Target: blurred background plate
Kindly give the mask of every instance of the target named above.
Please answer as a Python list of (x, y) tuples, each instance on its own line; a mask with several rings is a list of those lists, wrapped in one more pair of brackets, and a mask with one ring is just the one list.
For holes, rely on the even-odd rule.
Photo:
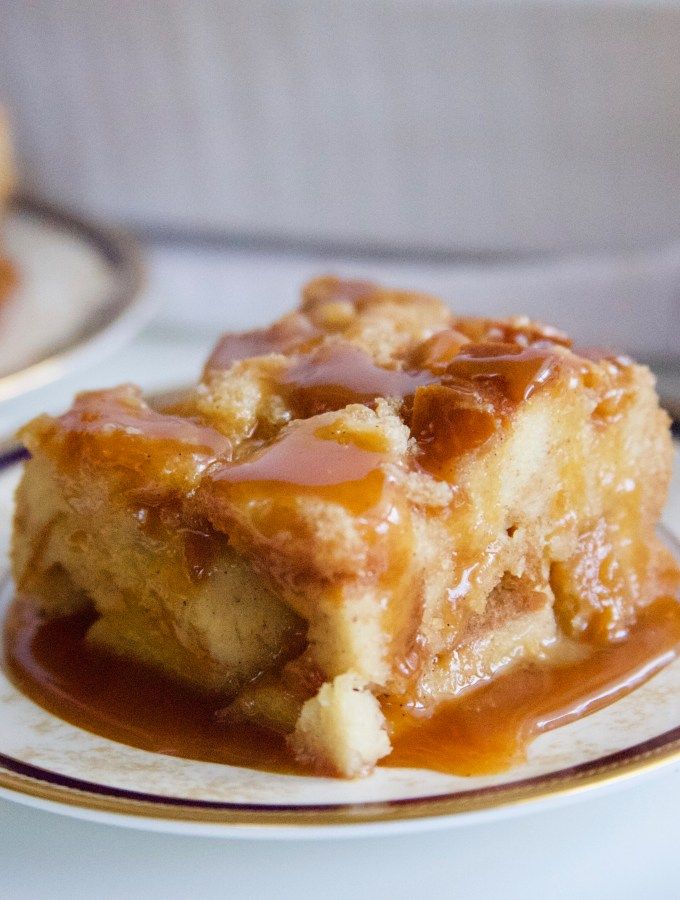
[(142, 292), (143, 272), (136, 242), (121, 231), (104, 228), (72, 215), (55, 206), (25, 198), (16, 199), (9, 211), (4, 232), (7, 256), (18, 272), (18, 285), (0, 307), (0, 403), (20, 396), (54, 381), (77, 368), (94, 362), (133, 336), (150, 315), (152, 305), (148, 295)]

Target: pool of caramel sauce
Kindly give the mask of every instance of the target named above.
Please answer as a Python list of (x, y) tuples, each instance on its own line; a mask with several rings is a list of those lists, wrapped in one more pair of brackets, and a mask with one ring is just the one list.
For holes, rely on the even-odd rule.
[[(222, 713), (223, 701), (178, 683), (139, 664), (121, 660), (95, 648), (83, 639), (93, 619), (89, 613), (56, 619), (42, 619), (32, 603), (16, 600), (7, 617), (4, 636), (6, 672), (19, 689), (42, 707), (70, 723), (110, 739), (150, 751), (191, 759), (241, 766), (282, 773), (311, 774), (294, 761), (282, 736), (246, 724), (230, 722)], [(431, 716), (418, 718), (396, 706), (384, 706), (392, 731), (393, 753), (380, 764), (391, 767), (418, 767), (460, 775), (492, 774), (522, 761), (533, 737), (602, 708), (637, 688), (680, 654), (680, 602), (670, 598), (659, 600), (644, 609), (625, 641), (590, 649), (585, 658), (557, 665), (549, 662), (520, 665), (448, 703), (441, 704)]]
[(65, 721), (106, 738), (149, 751), (190, 759), (289, 773), (298, 771), (298, 767), (288, 753), (283, 736), (249, 725), (229, 726), (221, 714), (224, 702), (129, 659), (122, 660), (97, 648), (85, 640), (85, 634), (95, 618), (90, 612), (52, 619), (44, 619), (28, 599), (16, 599), (7, 615), (4, 634), (4, 666), (9, 677), (22, 692), (39, 705)]

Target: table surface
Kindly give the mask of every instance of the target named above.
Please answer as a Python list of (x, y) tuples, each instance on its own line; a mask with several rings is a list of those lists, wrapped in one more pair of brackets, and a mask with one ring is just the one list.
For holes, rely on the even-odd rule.
[[(0, 801), (0, 897), (29, 898), (186, 898), (192, 890), (204, 900), (214, 897), (377, 898), (437, 897), (504, 898), (677, 898), (680, 894), (680, 861), (676, 842), (680, 827), (680, 764), (676, 764), (606, 795), (596, 795), (550, 810), (533, 812), (513, 819), (414, 836), (319, 842), (224, 841), (156, 834), (83, 822)], [(133, 344), (89, 370), (0, 408), (0, 437), (40, 410), (64, 407), (75, 390), (132, 380), (151, 390), (188, 382), (196, 377), (214, 334), (224, 322), (224, 312), (211, 310), (212, 302), (204, 302), (195, 327), (171, 301), (166, 310)], [(163, 294), (195, 293), (192, 280), (176, 259), (166, 253), (153, 259), (150, 290)], [(239, 327), (262, 314), (260, 310), (231, 309)]]
[(181, 900), (193, 895), (204, 900), (215, 898), (353, 898), (475, 898), (613, 900), (660, 898), (674, 900), (680, 895), (680, 870), (677, 842), (680, 819), (680, 765), (607, 797), (595, 797), (553, 810), (495, 823), (414, 836), (306, 843), (225, 841), (147, 833), (87, 823), (0, 801), (0, 895), (17, 900), (82, 897)]

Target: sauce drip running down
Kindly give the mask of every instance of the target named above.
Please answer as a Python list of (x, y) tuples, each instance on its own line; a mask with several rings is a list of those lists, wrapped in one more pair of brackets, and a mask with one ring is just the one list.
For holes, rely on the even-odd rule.
[(394, 709), (386, 711), (394, 729), (393, 753), (382, 763), (390, 767), (421, 767), (462, 775), (482, 775), (497, 772), (523, 760), (529, 743), (539, 735), (601, 709), (643, 684), (680, 654), (680, 602), (670, 598), (659, 600), (642, 611), (637, 624), (626, 640), (595, 649), (583, 660), (558, 665), (547, 662), (520, 666), (470, 692), (460, 700), (440, 705), (431, 717), (419, 721)]
[(133, 477), (138, 486), (163, 481), (167, 488), (172, 484), (183, 490), (196, 481), (215, 460), (229, 460), (232, 454), (231, 442), (214, 428), (200, 424), (184, 417), (157, 412), (144, 402), (140, 390), (130, 384), (113, 389), (79, 394), (70, 410), (56, 420), (57, 427), (52, 426), (55, 455), (66, 470), (80, 467), (89, 457), (100, 467), (105, 466), (125, 471)]
[(214, 428), (200, 425), (187, 418), (158, 412), (148, 406), (142, 399), (141, 392), (132, 386), (124, 386), (110, 390), (89, 392), (79, 395), (70, 410), (58, 418), (58, 422), (66, 433), (97, 436), (107, 439), (114, 435), (129, 441), (139, 440), (188, 446), (195, 454), (214, 457), (229, 455), (231, 448), (230, 442)]
[(343, 505), (356, 516), (375, 506), (381, 496), (385, 478), (380, 467), (386, 457), (381, 437), (375, 430), (362, 432), (344, 430), (341, 422), (327, 421), (322, 423), (316, 418), (298, 423), (280, 438), (249, 459), (219, 466), (209, 474), (214, 485), (228, 496), (242, 500), (268, 500), (272, 506), (290, 506), (296, 495), (314, 496)]
[[(87, 614), (43, 621), (31, 602), (18, 600), (8, 616), (5, 633), (5, 663), (11, 679), (35, 702), (73, 724), (122, 743), (175, 756), (287, 773), (307, 774), (290, 756), (284, 737), (243, 723), (233, 724), (220, 713), (225, 702), (204, 695), (131, 661), (122, 661), (94, 648), (84, 638), (93, 617)], [(394, 752), (381, 763), (390, 767), (418, 766), (461, 775), (484, 774), (500, 771), (521, 760), (530, 741), (539, 734), (608, 705), (645, 682), (680, 654), (680, 602), (663, 598), (644, 609), (626, 641), (593, 650), (585, 659), (561, 665), (537, 664), (517, 668), (441, 707), (430, 717), (419, 720), (387, 706), (385, 710), (393, 728)]]

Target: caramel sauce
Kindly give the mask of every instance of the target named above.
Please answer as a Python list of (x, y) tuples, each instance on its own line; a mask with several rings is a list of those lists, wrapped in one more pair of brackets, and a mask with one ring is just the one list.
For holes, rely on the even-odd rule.
[(497, 432), (513, 409), (520, 403), (529, 399), (535, 391), (557, 375), (561, 362), (553, 344), (545, 341), (526, 346), (501, 342), (465, 343), (454, 329), (437, 334), (417, 349), (416, 359), (439, 375), (437, 382), (418, 387), (406, 416), (420, 450), (419, 464), (432, 475), (451, 481), (455, 480), (455, 465), (462, 455), (482, 445)]
[[(552, 377), (558, 363), (552, 345), (541, 343), (525, 347), (502, 343), (471, 344), (451, 328), (437, 334), (416, 349), (418, 369), (392, 370), (377, 366), (368, 354), (350, 343), (339, 341), (300, 356), (280, 377), (276, 386), (285, 396), (296, 418), (307, 419), (326, 411), (341, 409), (349, 403), (371, 403), (378, 397), (408, 398), (405, 415), (422, 452), (421, 464), (435, 476), (453, 478), (452, 465), (460, 455), (486, 442), (497, 430), (508, 405), (525, 400)], [(57, 420), (65, 440), (64, 459), (77, 459), (90, 450), (99, 458), (148, 475), (167, 474), (168, 461), (163, 454), (182, 453), (191, 478), (198, 477), (210, 464), (231, 459), (231, 443), (216, 430), (182, 416), (160, 413), (148, 407), (134, 388), (123, 388), (80, 395), (71, 409)], [(213, 480), (228, 482), (284, 483), (304, 487), (361, 483), (377, 467), (364, 448), (353, 448), (336, 440), (322, 442), (317, 435), (298, 428), (243, 462), (222, 465)], [(283, 348), (309, 335), (312, 327), (303, 316), (293, 316), (268, 330), (226, 336), (211, 365), (224, 364), (242, 352), (248, 354), (277, 346)], [(320, 497), (334, 492), (321, 490)], [(238, 352), (232, 341), (240, 342)]]
[(245, 461), (227, 464), (213, 470), (210, 477), (214, 482), (233, 485), (243, 484), (271, 486), (275, 484), (283, 484), (301, 488), (313, 488), (322, 496), (351, 490), (351, 485), (359, 484), (376, 471), (385, 458), (385, 453), (369, 443), (374, 434), (368, 433), (369, 446), (362, 442), (362, 433), (344, 433), (341, 426), (334, 430), (332, 422), (322, 426), (317, 420), (309, 420), (294, 426), (282, 437)]
[(555, 373), (559, 359), (551, 343), (535, 344), (525, 347), (513, 343), (491, 342), (465, 345), (446, 367), (446, 375), (450, 378), (463, 380), (487, 389), (491, 388), (496, 396), (515, 404), (528, 400), (538, 387), (546, 383)]
[[(293, 759), (283, 736), (224, 716), (224, 701), (186, 686), (133, 661), (119, 659), (87, 643), (84, 635), (94, 619), (90, 613), (55, 619), (43, 619), (29, 600), (16, 600), (5, 624), (5, 666), (12, 681), (34, 702), (72, 724), (124, 744), (172, 756), (284, 773), (310, 774)], [(588, 650), (584, 659), (560, 664), (546, 662), (519, 666), (437, 708), (429, 718), (385, 701), (383, 706), (392, 730), (393, 753), (381, 762), (381, 766), (426, 768), (459, 775), (482, 775), (502, 771), (523, 760), (530, 741), (538, 735), (603, 708), (638, 687), (680, 655), (680, 604), (674, 599), (661, 599), (641, 611), (638, 621), (624, 641)]]
[(279, 439), (245, 461), (222, 465), (210, 473), (211, 480), (229, 495), (240, 500), (263, 499), (289, 507), (297, 495), (314, 496), (343, 505), (356, 516), (375, 506), (381, 497), (385, 477), (380, 467), (386, 458), (380, 436), (375, 432), (349, 432), (331, 422), (321, 425), (317, 419), (309, 419), (293, 426)]
[(118, 742), (150, 751), (183, 758), (281, 772), (301, 771), (288, 753), (284, 736), (241, 722), (237, 728), (227, 722), (222, 714), (224, 699), (209, 696), (129, 659), (122, 660), (88, 643), (84, 636), (95, 618), (89, 613), (44, 620), (30, 601), (17, 600), (10, 611), (5, 627), (5, 665), (8, 675), (22, 692), (45, 709), (79, 727)]
[(431, 383), (436, 379), (428, 372), (423, 370), (415, 372), (385, 369), (376, 365), (368, 354), (360, 348), (348, 342), (335, 342), (300, 358), (280, 376), (274, 387), (283, 394), (295, 418), (306, 418), (328, 411), (339, 410), (352, 403), (372, 403), (377, 397), (402, 399), (415, 393), (418, 387)]
[(659, 600), (641, 611), (637, 622), (624, 641), (589, 649), (588, 655), (576, 661), (559, 664), (550, 661), (521, 665), (470, 691), (458, 700), (440, 704), (429, 718), (418, 718), (397, 706), (385, 708), (392, 728), (393, 753), (381, 762), (381, 766), (426, 768), (459, 775), (484, 775), (502, 771), (525, 760), (528, 745), (538, 735), (597, 711), (619, 699), (641, 685), (680, 655), (680, 603), (673, 598)]
[(79, 394), (70, 410), (56, 420), (56, 428), (52, 428), (55, 438), (60, 442), (59, 455), (63, 467), (81, 466), (90, 453), (98, 464), (104, 463), (153, 479), (161, 478), (166, 482), (197, 478), (216, 459), (230, 459), (232, 450), (230, 441), (213, 428), (202, 425), (187, 418), (158, 412), (143, 402), (140, 391), (132, 386), (123, 386), (115, 389)]
[(73, 406), (57, 420), (66, 432), (86, 434), (111, 435), (121, 433), (130, 438), (138, 437), (153, 441), (167, 441), (179, 444), (188, 444), (217, 456), (229, 451), (230, 445), (228, 440), (214, 429), (200, 425), (187, 418), (157, 412), (143, 402), (137, 388), (123, 387), (118, 389), (90, 392), (78, 395)]
[[(458, 457), (488, 441), (516, 405), (529, 399), (537, 389), (551, 380), (565, 363), (555, 345), (568, 345), (568, 338), (555, 330), (526, 321), (456, 320), (459, 327), (445, 328), (416, 345), (404, 361), (405, 369), (388, 369), (377, 365), (363, 349), (342, 339), (318, 345), (323, 333), (306, 315), (293, 314), (267, 329), (223, 336), (208, 363), (207, 370), (227, 367), (236, 360), (274, 352), (295, 353), (291, 366), (277, 376), (271, 376), (271, 389), (282, 396), (293, 418), (305, 419), (355, 403), (372, 404), (378, 397), (404, 400), (402, 415), (421, 449), (421, 465), (434, 476), (452, 480)], [(302, 308), (311, 313), (338, 303), (354, 306), (366, 302), (376, 291), (371, 284), (328, 278), (311, 283)]]
[(234, 362), (245, 359), (275, 353), (290, 353), (318, 337), (322, 333), (304, 316), (294, 312), (269, 327), (245, 332), (223, 334), (206, 364), (206, 370), (229, 368)]
[(414, 400), (410, 425), (412, 434), (416, 438), (420, 451), (419, 464), (436, 477), (453, 480), (455, 463), (461, 455), (482, 445), (495, 433), (500, 423), (495, 410), (474, 393), (453, 385), (436, 384), (417, 390)]

